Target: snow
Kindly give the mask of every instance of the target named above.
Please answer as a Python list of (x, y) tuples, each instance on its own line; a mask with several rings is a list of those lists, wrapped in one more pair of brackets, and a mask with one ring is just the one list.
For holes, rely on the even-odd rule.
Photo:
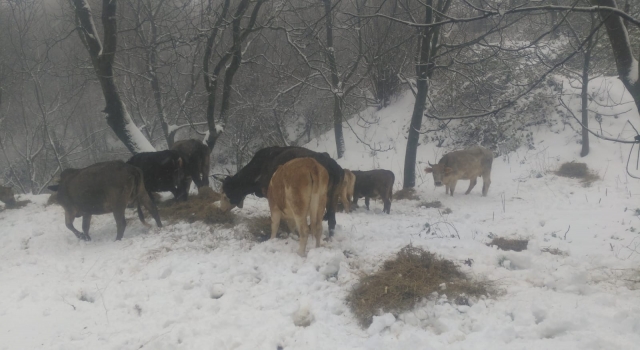
[[(58, 348), (71, 349), (231, 349), (635, 349), (640, 341), (640, 292), (628, 280), (635, 280), (640, 254), (631, 250), (639, 240), (640, 220), (636, 214), (640, 183), (626, 176), (625, 167), (629, 146), (591, 139), (591, 155), (579, 159), (578, 133), (562, 123), (534, 128), (535, 150), (522, 149), (495, 160), (488, 197), (482, 197), (478, 187), (469, 195), (446, 196), (443, 188), (435, 188), (431, 177), (418, 171), (417, 192), (426, 201), (438, 200), (453, 211), (449, 214), (419, 206), (419, 201), (394, 200), (390, 216), (382, 213), (382, 202), (373, 200), (370, 212), (362, 208), (351, 214), (338, 213), (336, 237), (319, 249), (310, 244), (305, 260), (296, 254), (298, 243), (293, 237), (259, 243), (251, 240), (245, 223), (234, 227), (165, 222), (164, 228), (142, 226), (133, 211), (127, 211), (128, 224), (123, 241), (115, 242), (115, 227), (112, 215), (93, 216), (90, 242), (80, 242), (65, 228), (62, 208), (45, 205), (48, 196), (23, 195), (33, 202), (20, 210), (0, 210), (0, 349)], [(344, 301), (360, 274), (374, 272), (382, 262), (410, 242), (457, 262), (466, 273), (495, 281), (504, 292), (495, 298), (470, 300), (469, 305), (454, 305), (441, 295), (424, 299), (414, 310), (398, 315), (380, 313), (367, 330), (360, 327)], [(364, 141), (390, 151), (373, 152), (347, 131), (345, 156), (338, 162), (350, 169), (388, 168), (396, 173), (396, 190), (401, 186), (405, 142), (414, 96), (405, 92), (388, 109), (363, 111), (362, 118), (374, 124), (349, 120)], [(628, 104), (602, 109), (603, 114), (619, 113), (618, 118), (603, 117), (604, 131), (630, 139), (634, 134), (625, 121), (639, 121), (637, 111), (628, 111)], [(551, 171), (570, 160), (585, 161), (602, 179), (585, 188), (578, 181), (555, 176)], [(485, 245), (494, 236), (530, 238), (527, 251), (507, 253)], [(240, 219), (268, 215), (267, 200), (249, 197), (242, 209), (233, 209)], [(445, 150), (424, 142), (418, 151), (419, 169), (439, 158)], [(312, 148), (335, 154), (332, 130), (308, 145)], [(613, 99), (630, 101), (619, 80), (606, 80)], [(544, 248), (559, 248), (570, 255), (562, 256), (545, 253)], [(447, 222), (455, 226), (461, 238), (453, 238), (450, 226), (434, 223)], [(580, 102), (577, 97), (567, 103), (577, 111)], [(597, 79), (590, 87), (603, 86)], [(462, 263), (471, 258), (471, 266)]]
[(123, 105), (125, 125), (125, 128), (134, 146), (138, 153), (145, 152), (155, 152), (155, 149), (147, 139), (138, 127), (133, 122), (124, 105)]

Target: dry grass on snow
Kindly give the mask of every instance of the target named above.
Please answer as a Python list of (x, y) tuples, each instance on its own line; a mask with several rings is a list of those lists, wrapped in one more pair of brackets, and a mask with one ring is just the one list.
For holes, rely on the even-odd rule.
[(580, 179), (582, 183), (586, 186), (588, 186), (595, 181), (599, 179), (599, 176), (589, 169), (588, 168), (586, 163), (566, 162), (565, 161), (555, 173), (556, 175), (564, 177)]
[(527, 249), (528, 243), (528, 239), (512, 239), (500, 237), (497, 237), (487, 244), (487, 246), (495, 246), (504, 251), (514, 251), (519, 252)]
[(395, 258), (385, 261), (379, 271), (371, 275), (361, 277), (358, 284), (347, 297), (347, 301), (362, 327), (367, 327), (371, 324), (373, 316), (378, 315), (380, 310), (396, 315), (414, 308), (416, 304), (434, 292), (445, 294), (451, 300), (463, 300), (467, 297), (476, 297), (493, 294), (493, 285), (487, 281), (474, 280), (465, 275), (454, 262), (439, 257), (421, 248), (410, 245), (400, 250)]
[(395, 192), (392, 194), (394, 200), (420, 200), (420, 198), (417, 194), (413, 188), (405, 188)]
[(229, 212), (222, 211), (219, 206), (213, 203), (221, 200), (222, 195), (207, 187), (200, 189), (198, 194), (189, 197), (188, 201), (184, 202), (183, 201), (177, 202), (172, 199), (158, 204), (158, 208), (161, 219), (174, 222), (181, 221), (185, 221), (191, 223), (198, 221), (204, 222), (208, 224), (227, 224), (231, 225), (235, 224), (237, 220), (236, 215)]

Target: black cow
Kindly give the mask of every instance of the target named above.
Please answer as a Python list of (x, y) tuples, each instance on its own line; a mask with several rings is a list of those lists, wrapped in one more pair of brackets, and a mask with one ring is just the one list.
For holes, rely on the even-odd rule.
[(143, 173), (144, 183), (146, 189), (151, 199), (155, 204), (155, 200), (151, 192), (171, 191), (177, 200), (186, 200), (186, 197), (179, 191), (179, 187), (184, 178), (183, 159), (177, 151), (169, 150), (155, 152), (147, 152), (139, 153), (130, 158), (126, 163), (141, 169)]
[(380, 169), (365, 171), (351, 171), (356, 176), (353, 197), (353, 204), (357, 207), (358, 198), (365, 197), (365, 204), (368, 211), (369, 209), (369, 202), (370, 198), (375, 198), (379, 197), (383, 200), (384, 206), (383, 211), (389, 214), (391, 205), (393, 184), (394, 184), (395, 177), (394, 173), (388, 170)]
[(187, 199), (192, 179), (198, 188), (209, 186), (210, 159), (211, 149), (198, 140), (192, 139), (188, 140), (178, 141), (171, 148), (171, 150), (177, 151), (181, 156), (184, 162), (184, 171), (185, 175), (179, 187), (179, 192), (183, 199)]
[(284, 151), (299, 147), (285, 147), (275, 146), (264, 148), (257, 151), (251, 161), (233, 176), (227, 176), (222, 182), (222, 189), (232, 205), (242, 208), (243, 201), (246, 196), (250, 194), (254, 194), (261, 198), (265, 197), (260, 186), (260, 177), (264, 167), (269, 163), (277, 156)]
[(337, 188), (344, 177), (344, 172), (340, 166), (330, 157), (328, 153), (319, 153), (300, 147), (292, 146), (282, 147), (276, 146), (262, 149), (257, 152), (249, 163), (236, 174), (232, 176), (227, 176), (223, 181), (222, 189), (232, 205), (242, 207), (242, 202), (245, 196), (249, 194), (254, 194), (259, 197), (265, 197), (267, 193), (270, 180), (273, 174), (279, 166), (295, 158), (309, 157), (313, 158), (321, 164), (329, 173), (330, 181), (327, 204), (327, 213), (324, 219), (329, 221), (329, 231), (332, 235), (336, 225), (335, 214), (337, 203)]

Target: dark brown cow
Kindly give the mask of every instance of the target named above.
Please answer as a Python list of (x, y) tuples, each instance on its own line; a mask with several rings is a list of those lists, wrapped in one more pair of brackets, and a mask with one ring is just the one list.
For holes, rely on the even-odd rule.
[(16, 203), (13, 191), (11, 187), (8, 187), (0, 186), (0, 201), (4, 203), (5, 203), (6, 207), (9, 208), (15, 207)]
[[(59, 184), (47, 187), (53, 191), (57, 191), (56, 200), (65, 210), (65, 221), (67, 228), (73, 232), (78, 238), (87, 241), (91, 240), (88, 234), (92, 215), (99, 215), (113, 212), (117, 226), (117, 233), (116, 240), (121, 240), (126, 227), (125, 210), (128, 203), (137, 202), (138, 214), (141, 221), (146, 225), (145, 219), (141, 209), (141, 205), (145, 207), (155, 219), (158, 227), (162, 227), (156, 206), (149, 197), (144, 185), (142, 170), (138, 168), (120, 161), (100, 162), (82, 169), (66, 169), (61, 173)], [(83, 233), (76, 230), (73, 224), (76, 217), (83, 217), (82, 227)]]
[(351, 171), (356, 177), (353, 195), (353, 204), (357, 207), (358, 198), (365, 197), (365, 204), (368, 211), (370, 198), (382, 198), (384, 205), (383, 211), (389, 214), (391, 205), (393, 185), (395, 180), (395, 176), (392, 171), (381, 169), (375, 169), (377, 170), (363, 171)]
[(446, 193), (453, 196), (457, 181), (461, 179), (470, 180), (470, 184), (465, 194), (469, 194), (476, 184), (478, 175), (483, 178), (483, 184), (482, 195), (486, 196), (491, 182), (490, 177), (493, 159), (493, 153), (489, 150), (480, 146), (475, 146), (468, 149), (451, 152), (444, 155), (436, 165), (429, 163), (430, 167), (425, 168), (425, 172), (433, 174), (434, 184), (438, 186), (446, 185)]
[(179, 152), (185, 162), (185, 177), (180, 186), (179, 190), (184, 199), (187, 199), (190, 186), (192, 180), (198, 188), (209, 186), (210, 161), (211, 149), (201, 142), (194, 139), (189, 139), (176, 142), (171, 148), (173, 150)]
[[(267, 194), (271, 215), (271, 239), (275, 238), (280, 224), (280, 220), (295, 221), (295, 226), (300, 236), (299, 248), (298, 253), (302, 257), (306, 256), (306, 246), (310, 232), (315, 238), (317, 247), (321, 247), (322, 233), (322, 220), (326, 206), (329, 183), (329, 173), (322, 165), (312, 158), (298, 158), (279, 166), (271, 178)], [(308, 216), (310, 224), (306, 224)]]

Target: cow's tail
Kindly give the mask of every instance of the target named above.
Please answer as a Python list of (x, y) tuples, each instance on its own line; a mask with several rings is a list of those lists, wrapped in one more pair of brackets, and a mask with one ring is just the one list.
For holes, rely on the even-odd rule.
[(388, 191), (388, 198), (391, 202), (392, 199), (393, 191), (393, 186), (395, 182), (395, 176), (393, 172), (391, 172), (391, 176), (392, 180), (389, 186)]

